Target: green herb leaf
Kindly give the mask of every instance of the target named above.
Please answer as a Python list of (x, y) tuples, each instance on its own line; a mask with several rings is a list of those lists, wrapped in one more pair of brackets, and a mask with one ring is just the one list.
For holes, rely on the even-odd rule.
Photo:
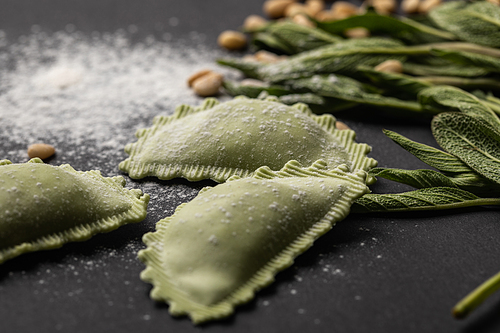
[(381, 168), (373, 168), (369, 173), (371, 176), (384, 178), (393, 181), (405, 184), (417, 188), (442, 187), (457, 187), (454, 182), (444, 175), (436, 171), (426, 169), (412, 170)]
[(472, 66), (477, 67), (483, 68), (488, 71), (496, 73), (500, 73), (500, 59), (496, 57), (475, 53), (460, 51), (455, 51), (443, 49), (437, 49), (437, 48), (432, 51), (435, 55), (462, 65)]
[(402, 44), (393, 40), (382, 38), (368, 38), (366, 39), (355, 39), (347, 40), (292, 56), (285, 60), (276, 63), (268, 64), (232, 59), (222, 59), (218, 60), (219, 64), (232, 67), (241, 70), (245, 75), (265, 81), (273, 83), (283, 82), (282, 81), (308, 77), (318, 74), (342, 73), (353, 74), (357, 72), (357, 66), (361, 65), (374, 66), (388, 59), (395, 59), (403, 61), (406, 56), (399, 54), (393, 50)]
[(397, 194), (366, 194), (362, 197), (356, 200), (351, 209), (352, 213), (397, 212), (422, 211), (442, 210), (469, 207), (473, 206), (496, 205), (500, 205), (500, 199), (494, 198), (481, 198), (469, 192), (457, 188), (441, 187), (433, 187)]
[(253, 35), (252, 42), (253, 45), (260, 49), (265, 49), (270, 50), (275, 52), (279, 51), (288, 54), (293, 54), (295, 53), (292, 47), (282, 40), (276, 36), (270, 33), (266, 32), (258, 32)]
[(387, 130), (383, 130), (384, 134), (388, 136), (392, 140), (413, 155), (425, 163), (443, 172), (448, 175), (451, 174), (470, 173), (475, 171), (458, 158), (448, 153), (427, 145), (415, 142), (397, 133)]
[(432, 125), (432, 131), (436, 140), (441, 147), (459, 158), (471, 168), (486, 178), (500, 185), (500, 133), (488, 123), (481, 118), (459, 113), (442, 113), (433, 118)]
[(408, 62), (403, 63), (403, 72), (409, 74), (423, 76), (446, 76), (469, 77), (476, 77), (483, 76), (489, 73), (488, 70), (483, 68), (469, 65), (465, 66), (446, 62), (437, 64), (424, 64)]
[(420, 79), (407, 75), (396, 73), (384, 72), (375, 70), (375, 69), (364, 66), (358, 67), (359, 71), (369, 78), (371, 82), (377, 86), (387, 90), (401, 92), (414, 97), (422, 90), (432, 86), (432, 84), (424, 80)]
[(266, 48), (270, 48), (275, 50), (279, 50), (288, 54), (295, 54), (338, 42), (343, 39), (328, 33), (322, 30), (301, 25), (288, 21), (277, 21), (267, 25), (258, 33), (254, 37), (254, 44), (260, 47)]
[(430, 11), (429, 17), (437, 26), (454, 34), (463, 40), (483, 45), (495, 47), (500, 47), (500, 8), (497, 6), (486, 1), (481, 1), (470, 3), (463, 1), (451, 1), (441, 5)]
[(418, 99), (424, 109), (438, 113), (440, 111), (459, 111), (469, 115), (482, 117), (484, 119), (494, 126), (500, 128), (500, 120), (490, 108), (482, 102), (475, 96), (458, 88), (447, 86), (437, 86), (424, 89), (418, 94)]
[(312, 77), (287, 81), (283, 82), (288, 86), (295, 91), (309, 91), (321, 96), (334, 98), (340, 100), (383, 108), (392, 108), (397, 110), (400, 116), (403, 111), (414, 114), (421, 114), (421, 108), (419, 104), (412, 101), (406, 101), (391, 97), (387, 97), (379, 94), (369, 92), (365, 86), (358, 81), (348, 77), (340, 75), (331, 75), (316, 75)]
[(445, 40), (452, 40), (456, 39), (454, 34), (422, 24), (408, 18), (395, 18), (388, 16), (380, 15), (370, 11), (365, 14), (356, 16), (352, 16), (346, 19), (328, 22), (317, 22), (318, 28), (322, 29), (333, 34), (341, 34), (347, 29), (359, 27), (363, 27), (369, 30), (373, 34), (380, 34), (389, 35), (393, 37), (413, 44), (435, 42)]

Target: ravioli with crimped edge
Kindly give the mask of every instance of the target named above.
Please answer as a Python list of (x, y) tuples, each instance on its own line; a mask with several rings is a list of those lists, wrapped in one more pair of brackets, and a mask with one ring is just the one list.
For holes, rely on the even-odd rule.
[(108, 232), (125, 224), (139, 222), (146, 218), (146, 210), (150, 196), (137, 189), (129, 190), (124, 188), (125, 182), (124, 177), (103, 177), (99, 171), (77, 171), (68, 165), (54, 166), (45, 164), (37, 157), (26, 163), (14, 164), (7, 160), (0, 161), (0, 263), (24, 253), (57, 248), (68, 242), (85, 240), (97, 233)]
[(310, 247), (317, 238), (331, 229), (334, 224), (347, 216), (352, 202), (369, 191), (365, 183), (366, 174), (363, 170), (351, 173), (345, 164), (331, 171), (324, 161), (318, 161), (308, 168), (303, 168), (297, 161), (289, 161), (282, 170), (275, 172), (267, 167), (258, 168), (253, 177), (241, 178), (236, 175), (223, 184), (202, 189), (195, 199), (178, 207), (173, 215), (158, 222), (155, 231), (142, 237), (148, 248), (139, 252), (139, 257), (147, 266), (141, 275), (141, 279), (152, 284), (151, 299), (168, 302), (173, 315), (189, 315), (194, 323), (223, 318), (234, 312), (234, 306), (249, 301), (256, 291), (272, 283), (277, 272), (291, 265), (295, 257)]
[(367, 171), (376, 165), (376, 161), (366, 156), (372, 150), (368, 145), (355, 143), (355, 132), (351, 130), (339, 130), (335, 128), (335, 118), (331, 115), (315, 116), (305, 104), (290, 106), (279, 103), (275, 97), (270, 97), (264, 100), (238, 97), (230, 101), (221, 103), (210, 97), (199, 108), (181, 104), (172, 116), (157, 116), (151, 128), (138, 130), (136, 134), (138, 141), (127, 145), (124, 149), (130, 156), (119, 164), (121, 170), (127, 172), (131, 178), (142, 178), (148, 176), (153, 176), (163, 179), (182, 177), (192, 181), (207, 179), (223, 182), (232, 176), (237, 175), (242, 177), (251, 176), (256, 169), (262, 166), (267, 166), (274, 170), (280, 170), (289, 160), (296, 160), (304, 165), (310, 165), (318, 159), (323, 159), (330, 169), (345, 163), (352, 171), (361, 170)]

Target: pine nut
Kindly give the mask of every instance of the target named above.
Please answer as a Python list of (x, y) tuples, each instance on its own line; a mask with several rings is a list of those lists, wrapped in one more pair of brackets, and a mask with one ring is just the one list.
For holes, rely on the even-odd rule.
[(307, 15), (302, 14), (298, 14), (294, 16), (293, 15), (292, 21), (297, 24), (308, 27), (313, 28), (316, 26), (315, 23), (310, 20)]
[(314, 17), (325, 8), (325, 5), (324, 0), (306, 0), (305, 5), (307, 12), (309, 16)]
[(291, 4), (295, 2), (294, 0), (268, 0), (264, 3), (263, 8), (263, 12), (269, 17), (273, 19), (280, 18), (284, 16), (285, 14), (285, 9)]
[(324, 10), (315, 15), (315, 19), (321, 22), (326, 22), (333, 21), (338, 19), (337, 17), (332, 11), (328, 10)]
[(254, 59), (260, 62), (267, 63), (274, 63), (282, 60), (281, 59), (278, 55), (264, 50), (260, 50), (254, 54)]
[(345, 123), (338, 121), (336, 121), (335, 124), (336, 129), (339, 130), (350, 130), (350, 127), (345, 124)]
[(403, 71), (403, 66), (401, 62), (397, 60), (386, 60), (378, 65), (374, 68), (376, 71), (394, 73), (402, 73)]
[(383, 15), (388, 15), (396, 10), (396, 1), (394, 0), (372, 0), (372, 5), (377, 13)]
[(359, 12), (359, 8), (353, 4), (350, 3), (345, 1), (337, 1), (332, 5), (331, 10), (331, 11), (336, 18), (338, 20), (347, 18), (351, 16), (357, 15)]
[(258, 15), (251, 15), (246, 18), (244, 22), (243, 27), (244, 30), (249, 32), (253, 32), (258, 30), (267, 24), (267, 20), (264, 18)]
[(195, 93), (200, 96), (203, 97), (213, 96), (218, 94), (223, 82), (223, 76), (220, 74), (215, 72), (211, 72), (194, 81), (192, 86)]
[(418, 12), (420, 4), (420, 0), (402, 0), (401, 5), (401, 10), (406, 14), (413, 14)]
[(188, 77), (187, 82), (189, 87), (192, 87), (194, 81), (203, 76), (209, 74), (207, 73), (211, 73), (212, 71), (208, 69), (204, 69), (195, 73)]
[(242, 32), (228, 30), (221, 33), (218, 38), (218, 45), (229, 50), (240, 50), (246, 47), (247, 43), (247, 41), (246, 37)]
[(351, 28), (344, 31), (344, 35), (347, 37), (352, 39), (357, 38), (365, 38), (370, 36), (370, 32), (368, 29), (361, 27), (357, 27), (359, 28)]
[(305, 5), (301, 3), (292, 3), (286, 7), (284, 14), (287, 17), (294, 17), (295, 15), (302, 14), (306, 14), (307, 16), (307, 9)]
[(41, 159), (45, 159), (55, 154), (55, 149), (52, 145), (41, 143), (37, 143), (29, 146), (27, 150), (27, 153), (30, 158), (34, 158), (37, 157)]

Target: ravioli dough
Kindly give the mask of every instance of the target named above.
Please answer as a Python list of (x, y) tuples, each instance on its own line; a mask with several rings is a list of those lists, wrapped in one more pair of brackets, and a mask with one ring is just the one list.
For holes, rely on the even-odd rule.
[(151, 128), (139, 130), (136, 134), (138, 142), (126, 145), (125, 151), (131, 156), (119, 165), (120, 169), (128, 173), (131, 178), (142, 178), (148, 176), (153, 176), (163, 179), (183, 177), (191, 181), (196, 181), (209, 178), (222, 183), (234, 174), (242, 177), (251, 176), (256, 169), (262, 166), (268, 166), (273, 170), (280, 170), (289, 160), (296, 160), (305, 165), (310, 165), (318, 159), (323, 159), (331, 170), (342, 163), (347, 165), (353, 170), (368, 170), (377, 165), (376, 161), (365, 156), (372, 150), (368, 145), (354, 143), (355, 132), (351, 130), (336, 130), (335, 119), (332, 115), (315, 116), (305, 104), (298, 104), (292, 107), (280, 103), (274, 98), (263, 100), (238, 97), (228, 102), (220, 103), (214, 99), (206, 99), (202, 106), (195, 108), (185, 105), (178, 107), (173, 115), (156, 117)]
[(174, 315), (188, 314), (195, 323), (221, 318), (231, 314), (235, 305), (246, 302), (253, 298), (254, 292), (273, 282), (276, 273), (292, 264), (294, 258), (312, 245), (314, 240), (329, 230), (337, 222), (346, 217), (354, 200), (368, 192), (365, 182), (366, 172), (349, 173), (345, 165), (329, 172), (326, 162), (320, 161), (305, 170), (297, 161), (291, 161), (278, 173), (266, 167), (258, 169), (253, 177), (242, 178), (234, 177), (227, 182), (212, 188), (204, 188), (194, 200), (178, 207), (173, 216), (163, 219), (157, 223), (156, 232), (147, 234), (142, 238), (148, 248), (139, 252), (139, 257), (148, 267), (141, 273), (141, 279), (152, 284), (151, 299), (170, 303), (170, 312)]
[(149, 195), (143, 193), (139, 190), (128, 190), (124, 188), (125, 182), (123, 177), (104, 178), (99, 171), (78, 172), (68, 165), (52, 166), (44, 163), (36, 157), (25, 164), (13, 164), (6, 160), (0, 161), (0, 263), (27, 252), (57, 248), (70, 241), (83, 241), (97, 233), (110, 231), (128, 223), (140, 222), (145, 218)]

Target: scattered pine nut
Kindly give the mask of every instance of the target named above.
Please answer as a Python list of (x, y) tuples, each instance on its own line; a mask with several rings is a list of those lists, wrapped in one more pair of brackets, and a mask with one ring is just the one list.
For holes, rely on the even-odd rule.
[(286, 8), (291, 4), (295, 2), (294, 0), (267, 0), (263, 5), (263, 12), (269, 17), (273, 19), (284, 17)]
[(227, 30), (220, 34), (218, 38), (218, 45), (229, 50), (240, 50), (246, 47), (247, 43), (247, 41), (246, 36), (242, 33), (237, 31)]
[(344, 35), (347, 37), (352, 39), (357, 38), (365, 38), (370, 36), (370, 32), (368, 29), (361, 27), (357, 27), (359, 28), (351, 28), (344, 31)]
[(203, 76), (207, 74), (212, 72), (212, 71), (208, 69), (204, 69), (195, 73), (188, 77), (187, 82), (189, 87), (192, 87), (194, 81)]
[(308, 27), (313, 28), (316, 26), (315, 23), (310, 20), (307, 15), (301, 13), (294, 16), (293, 15), (292, 21), (297, 24)]
[(331, 13), (332, 12), (336, 20), (344, 19), (358, 14), (359, 12), (359, 8), (355, 5), (351, 3), (344, 1), (337, 1), (332, 5), (331, 9)]
[(345, 123), (338, 121), (336, 121), (335, 124), (336, 129), (339, 130), (350, 130), (350, 127), (345, 124)]
[(203, 97), (213, 96), (218, 94), (223, 82), (223, 76), (220, 74), (215, 72), (211, 72), (194, 81), (192, 86), (195, 93), (200, 96)]
[(330, 10), (324, 10), (315, 15), (315, 19), (321, 22), (326, 22), (333, 21), (337, 19), (337, 16)]
[(284, 14), (287, 17), (294, 17), (295, 15), (302, 14), (306, 14), (307, 16), (307, 9), (305, 5), (301, 3), (292, 3), (286, 7)]
[(371, 3), (377, 13), (383, 15), (388, 15), (395, 11), (397, 6), (396, 1), (394, 0), (372, 0)]
[(258, 30), (267, 24), (267, 20), (264, 18), (258, 15), (249, 15), (245, 20), (243, 24), (243, 30), (251, 32), (256, 31)]
[(271, 52), (263, 50), (260, 50), (254, 54), (254, 59), (257, 61), (265, 63), (273, 63), (277, 62), (281, 60), (280, 56), (277, 55)]
[(52, 145), (41, 143), (37, 143), (29, 146), (27, 150), (27, 153), (30, 158), (33, 158), (37, 157), (43, 160), (55, 154), (55, 149)]
[(418, 12), (420, 4), (420, 0), (402, 0), (401, 5), (401, 9), (403, 13), (408, 14), (413, 14)]
[(442, 3), (442, 0), (423, 0), (420, 4), (418, 8), (418, 12), (422, 14), (426, 14), (431, 10)]
[(325, 8), (325, 5), (324, 0), (306, 0), (305, 2), (305, 6), (308, 14), (310, 17), (314, 17)]
[(386, 60), (378, 65), (374, 68), (376, 71), (394, 73), (402, 73), (403, 71), (403, 66), (401, 62), (397, 60)]

